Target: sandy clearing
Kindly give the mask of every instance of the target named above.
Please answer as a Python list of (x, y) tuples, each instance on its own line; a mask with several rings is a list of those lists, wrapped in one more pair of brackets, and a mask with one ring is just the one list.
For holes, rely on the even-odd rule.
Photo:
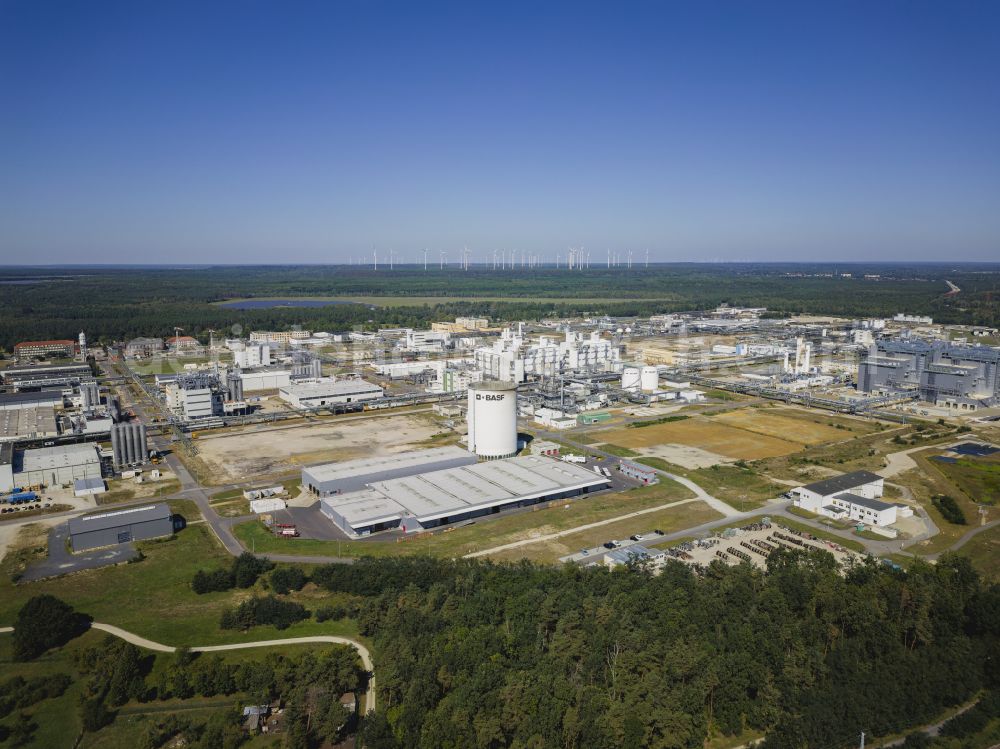
[(387, 416), (382, 418), (351, 421), (328, 421), (298, 425), (284, 429), (250, 430), (209, 437), (197, 441), (199, 456), (222, 483), (295, 470), (301, 466), (333, 459), (344, 460), (373, 455), (389, 455), (415, 448), (442, 430), (426, 413)]

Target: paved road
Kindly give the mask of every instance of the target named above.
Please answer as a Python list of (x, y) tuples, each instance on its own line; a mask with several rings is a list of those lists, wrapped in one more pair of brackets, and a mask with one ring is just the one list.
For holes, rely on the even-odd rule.
[(19, 580), (29, 582), (89, 569), (94, 569), (126, 562), (139, 554), (133, 543), (122, 544), (112, 547), (77, 553), (70, 553), (67, 548), (68, 538), (68, 523), (63, 523), (50, 529), (48, 537), (48, 556), (43, 560), (30, 564)]
[[(305, 636), (270, 640), (264, 640), (209, 646), (193, 647), (189, 649), (194, 652), (214, 652), (262, 647), (275, 647), (285, 645), (316, 643), (343, 644), (348, 645), (356, 649), (369, 676), (366, 698), (366, 710), (371, 711), (375, 710), (376, 703), (374, 670), (370, 653), (364, 644), (352, 639), (338, 636)], [(110, 624), (92, 621), (91, 628), (103, 631), (145, 649), (167, 653), (175, 652), (178, 648), (150, 640)], [(13, 633), (13, 627), (0, 627), (0, 633)]]

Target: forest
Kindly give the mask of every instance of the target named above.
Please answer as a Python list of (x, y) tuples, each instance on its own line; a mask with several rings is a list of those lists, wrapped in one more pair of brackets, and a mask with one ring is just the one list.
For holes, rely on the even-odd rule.
[(363, 739), (372, 747), (563, 749), (636, 746), (670, 749), (702, 747), (706, 739), (749, 731), (765, 735), (764, 749), (796, 747), (822, 749), (857, 746), (861, 730), (871, 737), (905, 731), (1000, 685), (1000, 586), (986, 587), (965, 559), (946, 555), (934, 566), (916, 560), (906, 572), (870, 561), (841, 574), (828, 553), (777, 552), (769, 559), (766, 573), (747, 565), (729, 567), (716, 562), (702, 577), (676, 562), (655, 577), (640, 567), (615, 571), (413, 558), (366, 560), (352, 566), (332, 565), (315, 569), (311, 579), (329, 590), (364, 597), (358, 613), (362, 633), (375, 639), (380, 712), (363, 723)]
[[(998, 325), (1000, 318), (1000, 267), (993, 265), (897, 265), (685, 264), (658, 264), (645, 269), (595, 268), (574, 272), (548, 267), (529, 270), (492, 271), (481, 267), (422, 270), (409, 265), (389, 272), (358, 266), (50, 267), (0, 267), (0, 348), (8, 350), (18, 341), (74, 337), (82, 328), (93, 342), (108, 342), (140, 336), (171, 336), (175, 325), (206, 341), (209, 328), (225, 333), (237, 325), (244, 329), (288, 329), (295, 324), (318, 330), (371, 329), (381, 326), (418, 326), (460, 315), (485, 315), (500, 321), (589, 314), (644, 315), (714, 307), (722, 303), (767, 307), (772, 315), (819, 313), (853, 317), (890, 315), (900, 312), (929, 315), (943, 322)], [(240, 297), (371, 296), (415, 297), (414, 305), (390, 306), (339, 304), (320, 307), (241, 310), (219, 306), (217, 302)], [(945, 278), (957, 284), (962, 292), (948, 297)], [(442, 303), (424, 304), (419, 297), (449, 297)]]

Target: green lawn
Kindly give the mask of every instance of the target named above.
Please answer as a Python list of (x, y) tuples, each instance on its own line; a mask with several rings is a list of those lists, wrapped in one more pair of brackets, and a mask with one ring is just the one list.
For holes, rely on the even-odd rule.
[[(170, 539), (145, 542), (138, 545), (146, 557), (140, 562), (81, 572), (55, 579), (14, 585), (6, 573), (0, 579), (0, 626), (11, 625), (19, 608), (31, 596), (43, 593), (55, 595), (99, 621), (118, 626), (164, 644), (193, 646), (320, 634), (355, 635), (356, 627), (349, 621), (319, 623), (312, 619), (298, 623), (281, 632), (270, 626), (254, 628), (246, 633), (220, 630), (218, 623), (222, 610), (253, 593), (244, 590), (196, 595), (189, 586), (196, 570), (227, 566), (233, 561), (204, 523), (189, 526)], [(292, 595), (312, 610), (320, 604), (307, 592)]]
[(617, 493), (578, 499), (553, 502), (550, 506), (483, 519), (471, 525), (443, 531), (410, 536), (400, 542), (375, 540), (355, 541), (324, 541), (308, 539), (284, 539), (274, 536), (261, 523), (254, 521), (235, 526), (234, 532), (244, 545), (257, 551), (306, 555), (349, 556), (393, 556), (404, 554), (425, 553), (437, 556), (456, 557), (482, 549), (501, 545), (526, 538), (533, 534), (545, 534), (582, 525), (693, 496), (689, 490), (673, 481), (665, 480), (658, 484)]
[(974, 501), (992, 505), (996, 505), (1000, 499), (1000, 461), (993, 459), (960, 459), (954, 463), (942, 463), (938, 461), (933, 462), (934, 467), (944, 475), (947, 479), (960, 488), (967, 497)]
[(619, 457), (632, 458), (640, 456), (642, 454), (628, 448), (612, 444), (606, 443), (597, 445), (598, 449), (608, 453)]
[(957, 553), (970, 559), (974, 567), (987, 579), (995, 583), (1000, 583), (1000, 526), (995, 526), (987, 530), (981, 532), (969, 540), (959, 549)]
[(655, 457), (642, 457), (635, 461), (691, 479), (710, 494), (726, 502), (737, 509), (744, 510), (756, 509), (769, 500), (779, 496), (788, 490), (787, 486), (775, 483), (751, 469), (732, 465), (718, 465), (697, 469), (687, 469)]

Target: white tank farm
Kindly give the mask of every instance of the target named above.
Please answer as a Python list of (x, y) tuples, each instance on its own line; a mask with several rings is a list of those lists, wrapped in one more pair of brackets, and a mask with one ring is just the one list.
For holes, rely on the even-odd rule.
[(517, 429), (516, 384), (512, 383), (484, 381), (470, 384), (468, 391), (468, 449), (480, 457), (488, 459), (509, 458), (517, 453)]
[(627, 390), (634, 390), (639, 389), (641, 382), (641, 378), (640, 369), (635, 367), (627, 367), (623, 369), (622, 373), (621, 388)]
[(652, 392), (657, 390), (659, 386), (659, 380), (658, 367), (648, 365), (642, 367), (640, 376), (641, 384), (641, 390), (645, 392)]

